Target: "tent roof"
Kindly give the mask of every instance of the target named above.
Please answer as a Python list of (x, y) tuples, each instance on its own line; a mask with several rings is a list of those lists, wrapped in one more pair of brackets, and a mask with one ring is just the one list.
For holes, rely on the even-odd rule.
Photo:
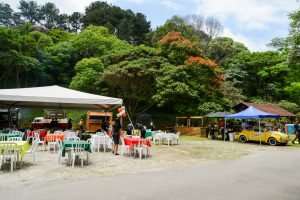
[(152, 117), (153, 116), (147, 113), (143, 113), (139, 115), (137, 115), (137, 119), (151, 119)]
[(245, 109), (250, 106), (253, 106), (258, 109), (265, 112), (273, 114), (278, 114), (282, 117), (295, 117), (296, 115), (292, 113), (285, 110), (286, 109), (281, 108), (278, 106), (277, 105), (268, 103), (268, 104), (251, 103), (245, 102), (243, 102), (233, 107), (237, 113), (238, 112), (241, 111)]
[(96, 110), (101, 109), (111, 109), (117, 106), (122, 104), (122, 99), (114, 98), (87, 93), (69, 89), (54, 85), (55, 86), (36, 87), (28, 88), (6, 89), (0, 89), (0, 107), (31, 107), (40, 108), (63, 109), (92, 109)]
[(254, 118), (252, 119), (267, 118), (278, 118), (281, 116), (279, 115), (267, 113), (263, 111), (259, 110), (252, 106), (250, 106), (245, 110), (235, 114), (225, 116), (225, 118), (232, 118), (243, 119), (247, 119)]
[(210, 118), (223, 118), (227, 115), (233, 114), (229, 112), (216, 112), (214, 113), (212, 112), (208, 114), (203, 117)]

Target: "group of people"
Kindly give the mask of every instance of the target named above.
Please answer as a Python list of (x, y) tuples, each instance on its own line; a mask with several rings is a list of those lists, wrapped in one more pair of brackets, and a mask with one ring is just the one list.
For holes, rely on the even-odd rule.
[(297, 138), (300, 145), (300, 133), (299, 135), (300, 129), (299, 122), (297, 122), (294, 124), (294, 128), (295, 138), (291, 141), (294, 145), (295, 144), (295, 140), (296, 142)]
[(232, 125), (231, 123), (227, 123), (226, 126), (226, 131), (225, 128), (225, 123), (219, 123), (219, 127), (218, 125), (210, 124), (209, 123), (206, 129), (206, 138), (215, 139), (216, 139), (215, 131), (216, 133), (216, 131), (220, 131), (222, 136), (222, 140), (226, 140), (229, 141), (229, 132), (232, 132)]
[[(116, 119), (115, 123), (112, 127), (112, 136), (114, 145), (112, 154), (119, 155), (118, 152), (118, 146), (120, 143), (120, 138), (121, 134), (122, 126), (119, 119)], [(134, 129), (134, 127), (130, 122), (126, 127), (126, 133), (128, 137), (132, 136), (132, 133)], [(142, 124), (137, 124), (137, 126), (141, 132), (141, 138), (145, 138), (146, 132), (146, 126), (145, 126)], [(106, 127), (106, 125), (104, 125), (103, 129), (107, 128)]]

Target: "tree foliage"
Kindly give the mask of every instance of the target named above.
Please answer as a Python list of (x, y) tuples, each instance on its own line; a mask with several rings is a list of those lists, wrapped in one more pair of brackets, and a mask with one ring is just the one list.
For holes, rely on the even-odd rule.
[(104, 26), (108, 28), (110, 33), (115, 35), (119, 38), (125, 40), (130, 43), (136, 45), (142, 44), (144, 41), (145, 34), (150, 31), (150, 22), (146, 21), (146, 16), (141, 13), (134, 13), (130, 10), (124, 10), (119, 7), (111, 5), (105, 2), (97, 1), (93, 2), (86, 8), (84, 17), (83, 18), (83, 23), (85, 27), (91, 25), (100, 26)]

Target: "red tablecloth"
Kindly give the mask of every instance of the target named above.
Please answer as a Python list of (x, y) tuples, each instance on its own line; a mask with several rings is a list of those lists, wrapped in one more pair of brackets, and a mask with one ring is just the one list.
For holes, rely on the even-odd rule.
[(150, 147), (151, 147), (151, 143), (150, 140), (138, 138), (124, 138), (125, 145), (129, 145), (131, 150), (133, 146), (133, 145), (137, 145), (141, 142), (146, 145)]
[(58, 138), (59, 139), (62, 141), (64, 140), (64, 135), (62, 134), (49, 134), (45, 136), (44, 139), (45, 142), (50, 140), (51, 136), (55, 137), (52, 139), (55, 139), (55, 142)]
[[(41, 137), (45, 137), (47, 135), (47, 131), (39, 131), (40, 138)], [(29, 134), (29, 136), (33, 136), (34, 135), (34, 131), (31, 131)]]

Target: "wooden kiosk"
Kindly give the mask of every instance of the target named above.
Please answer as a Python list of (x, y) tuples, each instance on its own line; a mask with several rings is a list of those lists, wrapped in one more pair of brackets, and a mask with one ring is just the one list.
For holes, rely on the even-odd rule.
[(175, 132), (179, 132), (183, 135), (203, 136), (205, 136), (205, 127), (203, 127), (203, 117), (201, 116), (194, 116), (186, 117), (188, 116), (184, 116), (182, 117), (176, 117), (176, 119)]
[(94, 132), (101, 128), (102, 124), (106, 121), (109, 121), (111, 125), (112, 121), (112, 112), (93, 112), (89, 111), (88, 113), (87, 111), (86, 128), (88, 132)]

